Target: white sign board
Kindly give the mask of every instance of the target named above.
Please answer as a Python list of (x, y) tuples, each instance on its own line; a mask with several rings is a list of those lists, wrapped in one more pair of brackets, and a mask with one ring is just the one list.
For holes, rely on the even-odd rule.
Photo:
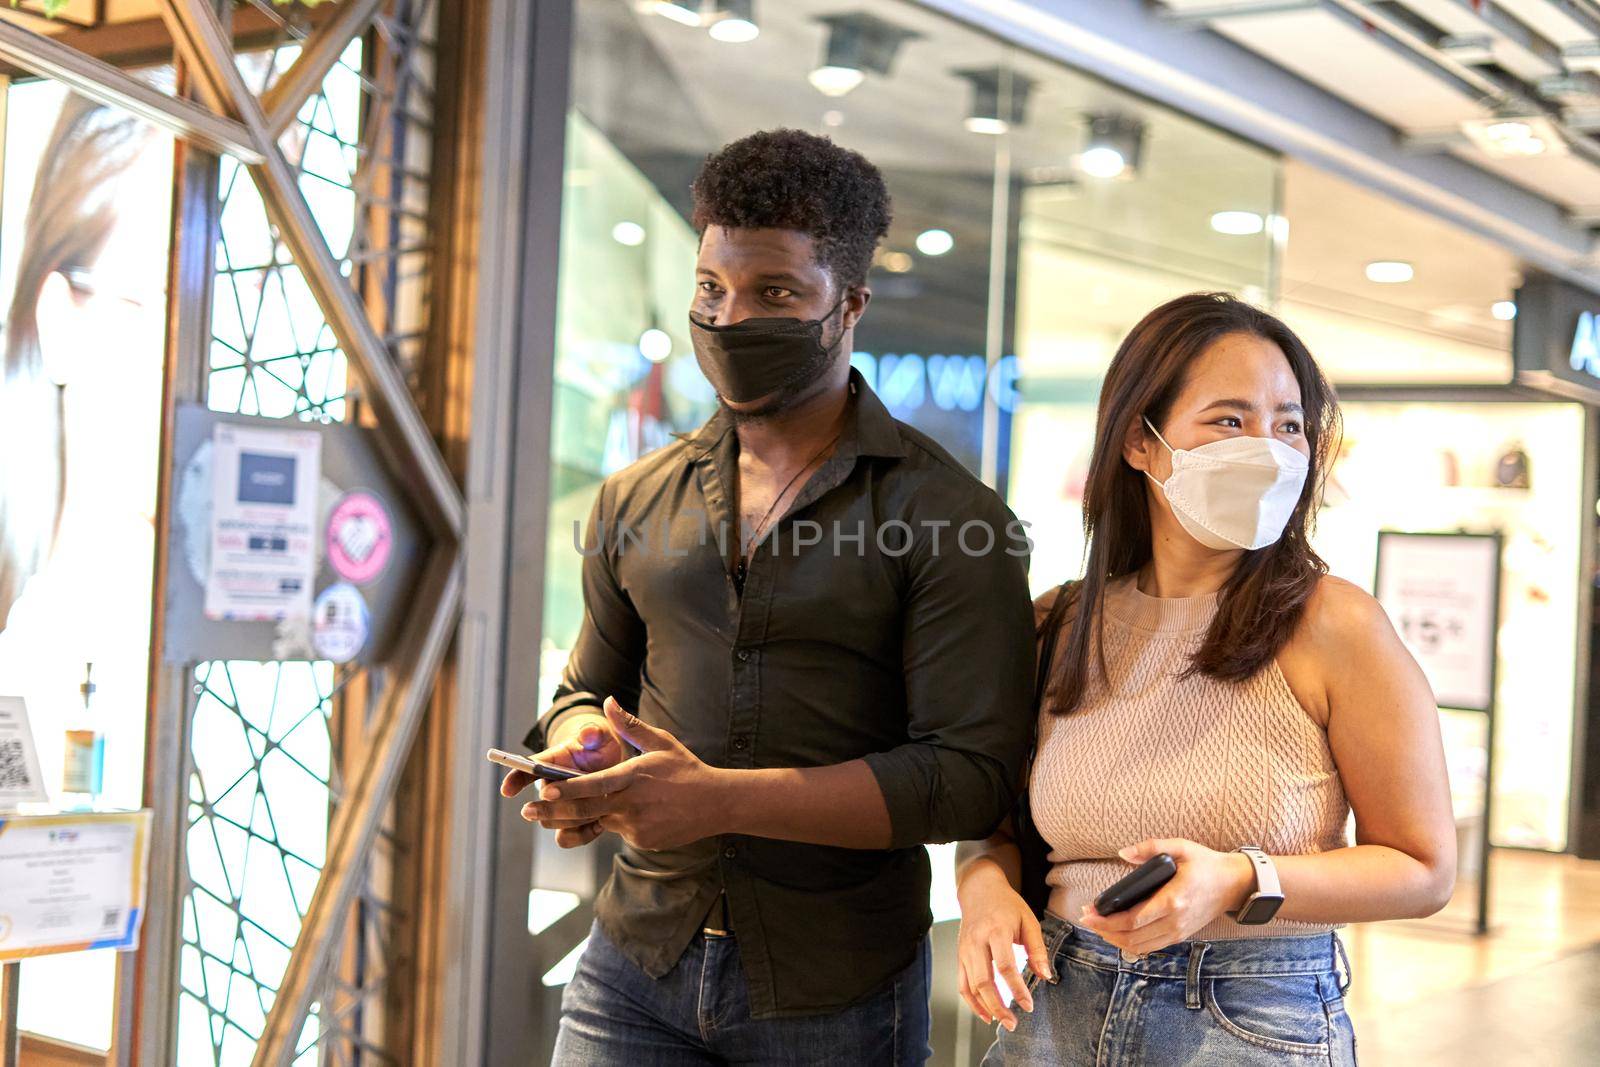
[(1429, 680), (1439, 707), (1476, 711), (1491, 711), (1498, 604), (1500, 540), (1492, 535), (1454, 534), (1410, 534), (1385, 531), (1379, 533), (1375, 594)]
[(150, 811), (131, 812), (93, 812), (0, 818), (0, 960), (97, 948), (136, 948), (144, 911)]
[(213, 440), (213, 494), (210, 570), (205, 593), (205, 614), (209, 619), (250, 620), (310, 619), (316, 555), (317, 489), (320, 476), (321, 438), (317, 432), (255, 428), (222, 423), (215, 426)]
[(0, 811), (11, 809), (24, 802), (46, 803), (47, 799), (36, 748), (30, 727), (26, 705), (22, 697), (0, 696)]

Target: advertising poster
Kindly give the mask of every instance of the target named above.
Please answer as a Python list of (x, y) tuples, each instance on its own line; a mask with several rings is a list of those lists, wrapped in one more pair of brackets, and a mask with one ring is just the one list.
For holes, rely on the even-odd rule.
[(1376, 595), (1429, 680), (1439, 707), (1486, 712), (1492, 709), (1500, 554), (1500, 539), (1491, 535), (1447, 534), (1406, 534), (1384, 531), (1379, 534)]
[(210, 567), (205, 593), (205, 613), (208, 618), (247, 621), (310, 618), (317, 543), (317, 486), (320, 475), (321, 437), (316, 432), (245, 427), (223, 423), (215, 426), (213, 440), (213, 497)]

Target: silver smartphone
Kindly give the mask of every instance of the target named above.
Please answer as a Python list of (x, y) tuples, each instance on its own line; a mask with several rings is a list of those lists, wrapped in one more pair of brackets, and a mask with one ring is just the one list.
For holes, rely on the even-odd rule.
[(519, 755), (495, 748), (490, 748), (487, 752), (487, 760), (508, 768), (521, 771), (543, 780), (566, 780), (581, 776), (581, 772), (547, 762)]

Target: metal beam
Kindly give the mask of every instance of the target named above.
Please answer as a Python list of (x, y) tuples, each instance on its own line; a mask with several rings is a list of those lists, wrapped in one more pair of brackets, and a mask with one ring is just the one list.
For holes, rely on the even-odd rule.
[(384, 0), (345, 0), (332, 19), (318, 28), (302, 47), (302, 51), (288, 71), (284, 72), (261, 97), (261, 107), (267, 117), (266, 125), (272, 139), (276, 141), (292, 123), (307, 99), (316, 92), (351, 40), (365, 30)]
[(180, 50), (249, 132), (262, 151), (264, 161), (249, 168), (268, 212), (345, 352), (358, 369), (366, 389), (364, 395), (377, 416), (378, 439), (394, 467), (413, 481), (418, 491), (421, 516), (435, 535), (454, 541), (460, 538), (464, 508), (461, 494), (412, 399), (404, 378), (368, 319), (365, 309), (332, 255), (301, 192), (295, 174), (268, 131), (259, 100), (250, 92), (234, 63), (231, 45), (215, 15), (203, 0), (166, 0), (163, 11)]
[[(235, 64), (232, 47), (207, 0), (166, 0), (162, 10), (181, 55), (196, 68), (198, 78), (248, 130), (265, 158), (249, 168), (268, 213), (342, 346), (359, 372), (377, 420), (378, 440), (392, 466), (413, 483), (420, 512), (436, 537), (436, 545), (416, 591), (407, 624), (392, 659), (398, 668), (369, 726), (371, 754), (346, 775), (346, 790), (330, 822), (327, 857), (256, 1050), (254, 1063), (263, 1067), (290, 1067), (311, 1005), (338, 950), (350, 907), (361, 888), (365, 862), (400, 777), (459, 615), (464, 582), (459, 543), (463, 525), (464, 500), (419, 412), (403, 378), (330, 250), (269, 127), (260, 101), (247, 88)], [(324, 37), (314, 50), (320, 56), (336, 42)], [(352, 35), (362, 27), (341, 23)]]
[(258, 164), (264, 159), (249, 131), (242, 124), (183, 98), (169, 96), (113, 66), (10, 21), (0, 20), (0, 59), (67, 86), (80, 95), (133, 114), (171, 131), (175, 136), (213, 153), (231, 155), (248, 164)]
[[(151, 691), (145, 741), (147, 804), (152, 810), (148, 901), (140, 947), (120, 964), (134, 972), (130, 998), (121, 1001), (118, 1010), (132, 1016), (133, 1032), (129, 1047), (116, 1049), (115, 1067), (176, 1062), (184, 904), (190, 888), (187, 855), (189, 784), (192, 771), (191, 724), (196, 702), (192, 665), (168, 666), (163, 657), (166, 623), (163, 600), (169, 568), (185, 565), (171, 557), (169, 538), (158, 538), (153, 581), (153, 611), (150, 650)], [(211, 343), (216, 249), (220, 234), (219, 157), (180, 140), (176, 147), (166, 330), (166, 395), (163, 403), (156, 529), (170, 530), (181, 461), (174, 453), (175, 411), (184, 402), (204, 402)], [(180, 62), (178, 92), (189, 92), (193, 77)]]
[(1230, 2), (1217, 3), (1201, 7), (1186, 6), (1181, 8), (1165, 7), (1160, 10), (1161, 19), (1179, 26), (1204, 25), (1216, 21), (1284, 14), (1316, 9), (1321, 6), (1321, 0), (1234, 0)]
[(255, 1051), (254, 1067), (289, 1067), (298, 1058), (298, 1043), (313, 999), (340, 946), (350, 908), (359, 893), (369, 855), (433, 691), (433, 683), (456, 628), (462, 601), (463, 567), (455, 544), (435, 548), (419, 581), (413, 611), (392, 658), (399, 666), (370, 725), (369, 756), (345, 772), (345, 790), (329, 824), (326, 860)]

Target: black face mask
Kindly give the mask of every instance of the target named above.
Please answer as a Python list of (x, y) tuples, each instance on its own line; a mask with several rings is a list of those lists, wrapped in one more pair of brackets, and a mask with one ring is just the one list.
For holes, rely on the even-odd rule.
[(800, 389), (816, 380), (830, 366), (843, 332), (832, 346), (823, 345), (823, 325), (843, 306), (844, 297), (823, 317), (813, 320), (784, 317), (746, 319), (731, 325), (712, 325), (690, 313), (691, 338), (699, 366), (718, 394), (725, 400), (740, 403), (756, 400), (780, 391)]

